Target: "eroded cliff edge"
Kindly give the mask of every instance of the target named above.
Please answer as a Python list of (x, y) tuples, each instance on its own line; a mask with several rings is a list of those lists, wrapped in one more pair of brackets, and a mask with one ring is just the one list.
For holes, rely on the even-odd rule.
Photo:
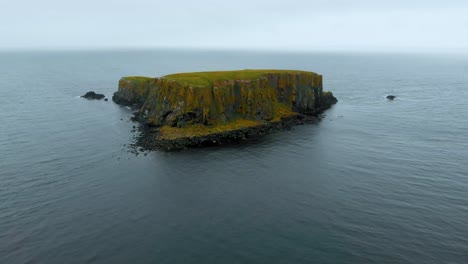
[(138, 77), (124, 77), (119, 82), (119, 88), (113, 97), (114, 102), (132, 107), (137, 110), (136, 115), (141, 123), (147, 128), (154, 128), (145, 136), (143, 144), (145, 148), (156, 148), (170, 150), (196, 146), (219, 144), (264, 134), (272, 130), (276, 130), (302, 122), (310, 117), (314, 117), (338, 102), (331, 92), (323, 92), (322, 76), (312, 72), (289, 70), (242, 70), (240, 71), (206, 72), (173, 74), (158, 78)]

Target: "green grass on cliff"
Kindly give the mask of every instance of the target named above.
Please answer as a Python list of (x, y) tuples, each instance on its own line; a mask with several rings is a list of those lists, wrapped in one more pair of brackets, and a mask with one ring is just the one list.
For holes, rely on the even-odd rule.
[(293, 70), (239, 70), (235, 71), (224, 71), (202, 72), (181, 73), (168, 75), (161, 77), (167, 80), (173, 80), (178, 82), (184, 85), (202, 87), (211, 85), (212, 83), (225, 81), (232, 80), (254, 80), (259, 78), (268, 74), (281, 74), (294, 73), (315, 74), (315, 73), (303, 71)]
[(153, 78), (141, 76), (129, 76), (127, 77), (122, 78), (129, 81), (140, 82), (144, 82), (150, 79), (155, 79)]
[(251, 120), (243, 119), (238, 119), (233, 121), (226, 124), (214, 126), (206, 126), (202, 124), (197, 124), (186, 127), (181, 128), (166, 126), (164, 126), (159, 129), (160, 135), (159, 133), (158, 139), (163, 140), (172, 140), (180, 138), (206, 136), (212, 134), (216, 134), (224, 132), (246, 128), (258, 126), (262, 124), (260, 121)]

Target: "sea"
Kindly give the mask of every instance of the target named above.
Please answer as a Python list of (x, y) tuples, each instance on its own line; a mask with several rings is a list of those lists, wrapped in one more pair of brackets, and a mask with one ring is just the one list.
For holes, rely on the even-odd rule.
[[(154, 49), (150, 50), (43, 51), (1, 51), (0, 59), (0, 264), (126, 263), (451, 263), (468, 264), (468, 55), (450, 54), (238, 51)], [(316, 72), (323, 75), (325, 90), (333, 91), (339, 102), (327, 111), (321, 122), (299, 126), (240, 144), (172, 152), (155, 152), (134, 153), (129, 147), (135, 140), (134, 122), (129, 121), (133, 111), (113, 103), (111, 99), (122, 76), (159, 76), (179, 72), (236, 69), (296, 69)], [(98, 101), (79, 98), (88, 91), (104, 93), (110, 101)], [(394, 101), (386, 100), (387, 95), (398, 96)]]

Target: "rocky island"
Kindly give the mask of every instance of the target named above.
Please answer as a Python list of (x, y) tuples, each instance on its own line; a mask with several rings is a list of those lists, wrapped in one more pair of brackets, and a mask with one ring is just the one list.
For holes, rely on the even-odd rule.
[(295, 124), (300, 124), (313, 119), (337, 101), (331, 92), (323, 92), (322, 75), (311, 72), (292, 70), (240, 70), (233, 71), (182, 73), (163, 76), (159, 78), (139, 77), (124, 77), (120, 79), (118, 91), (113, 95), (113, 101), (118, 104), (130, 106), (136, 110), (135, 117), (142, 125), (143, 136), (139, 140), (140, 145), (146, 149), (176, 150), (191, 147), (205, 146), (238, 141), (263, 135), (269, 132), (290, 127)]

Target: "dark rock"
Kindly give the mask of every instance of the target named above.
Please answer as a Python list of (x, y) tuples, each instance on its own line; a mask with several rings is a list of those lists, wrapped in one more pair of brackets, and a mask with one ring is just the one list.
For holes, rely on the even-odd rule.
[(103, 94), (98, 94), (93, 91), (89, 91), (84, 95), (80, 97), (90, 100), (100, 100), (104, 98), (106, 96)]
[(106, 99), (105, 97), (104, 101), (108, 101), (107, 97)]
[(393, 100), (397, 97), (393, 95), (389, 95), (385, 97), (389, 100)]

